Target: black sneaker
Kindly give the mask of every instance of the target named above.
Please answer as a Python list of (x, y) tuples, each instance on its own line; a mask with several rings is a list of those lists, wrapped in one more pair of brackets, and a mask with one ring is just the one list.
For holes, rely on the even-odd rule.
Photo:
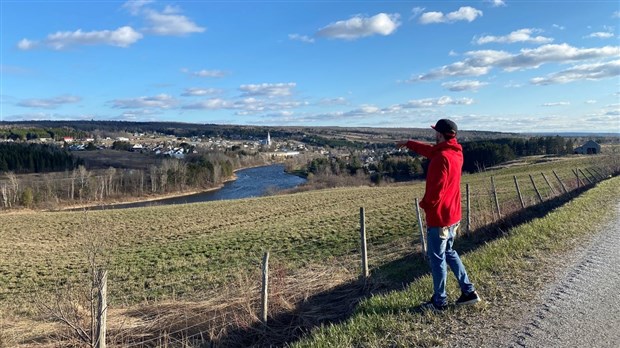
[(467, 294), (462, 293), (458, 300), (456, 301), (456, 305), (471, 305), (480, 302), (481, 300), (476, 291), (474, 291)]
[(423, 303), (420, 307), (422, 308), (420, 309), (436, 312), (440, 312), (445, 310), (446, 308), (447, 310), (447, 305), (441, 306), (436, 305), (433, 301), (432, 298), (430, 301)]

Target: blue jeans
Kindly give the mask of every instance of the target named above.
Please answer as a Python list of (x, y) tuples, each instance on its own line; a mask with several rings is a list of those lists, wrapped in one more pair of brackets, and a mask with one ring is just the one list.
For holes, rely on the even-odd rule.
[(434, 288), (433, 301), (435, 305), (442, 306), (447, 305), (446, 283), (447, 275), (447, 269), (446, 264), (449, 265), (459, 283), (460, 288), (463, 293), (467, 294), (475, 290), (467, 275), (465, 268), (457, 252), (452, 248), (454, 240), (459, 224), (458, 223), (448, 227), (427, 227), (427, 252), (430, 262)]

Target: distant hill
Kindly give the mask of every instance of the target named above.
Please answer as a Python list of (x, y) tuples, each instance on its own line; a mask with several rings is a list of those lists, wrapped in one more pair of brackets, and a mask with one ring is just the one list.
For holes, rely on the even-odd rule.
[[(201, 124), (174, 122), (135, 122), (113, 121), (22, 121), (18, 122), (0, 122), (0, 128), (20, 127), (31, 128), (69, 128), (79, 131), (90, 133), (151, 133), (155, 132), (180, 137), (202, 136), (213, 137), (219, 136), (234, 139), (266, 138), (268, 132), (275, 138), (288, 138), (302, 141), (305, 136), (312, 135), (330, 139), (339, 139), (364, 143), (385, 143), (408, 138), (434, 140), (434, 134), (430, 128), (382, 128), (360, 127), (313, 127), (291, 126), (269, 126)], [(459, 133), (459, 139), (463, 141), (504, 138), (524, 137), (516, 133), (508, 133), (465, 130)]]
[(522, 135), (531, 136), (556, 136), (556, 135), (564, 137), (620, 137), (620, 131), (615, 133), (611, 132), (543, 132), (525, 133), (521, 133)]

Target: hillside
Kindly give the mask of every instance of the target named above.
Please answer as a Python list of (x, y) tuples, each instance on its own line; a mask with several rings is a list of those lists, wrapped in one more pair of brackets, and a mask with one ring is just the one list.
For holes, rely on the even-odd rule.
[[(4, 214), (1, 228), (0, 261), (0, 307), (6, 315), (0, 325), (0, 337), (10, 345), (41, 339), (30, 328), (48, 324), (40, 320), (40, 301), (52, 302), (71, 283), (76, 290), (89, 278), (88, 249), (97, 251), (96, 263), (109, 271), (110, 333), (115, 339), (136, 342), (136, 337), (157, 339), (163, 331), (176, 332), (184, 337), (204, 331), (210, 332), (213, 339), (226, 339), (226, 331), (255, 325), (258, 280), (263, 251), (270, 251), (274, 277), (274, 313), (291, 314), (292, 309), (304, 303), (316, 304), (303, 318), (311, 327), (325, 322), (338, 321), (355, 307), (361, 291), (355, 283), (359, 268), (359, 207), (366, 209), (370, 268), (375, 271), (383, 268), (384, 274), (372, 283), (375, 290), (396, 288), (426, 273), (420, 253), (419, 234), (412, 199), (423, 196), (424, 182), (412, 183), (374, 187), (342, 188), (243, 200), (107, 211)], [(472, 201), (472, 231), (485, 230), (494, 220), (494, 205), (490, 191), (490, 175), (494, 176), (503, 217), (518, 215), (520, 210), (512, 176), (518, 177), (526, 206), (539, 213), (537, 197), (527, 175), (532, 174), (545, 200), (557, 205), (564, 200), (555, 198), (562, 190), (557, 180), (546, 187), (540, 172), (551, 178), (553, 168), (570, 191), (578, 186), (571, 169), (595, 168), (606, 175), (617, 167), (607, 156), (573, 158), (515, 168), (507, 168), (463, 177), (463, 195), (466, 183), (470, 185)], [(334, 306), (321, 317), (316, 312), (321, 305), (319, 292), (332, 293), (339, 288), (346, 300), (339, 300), (343, 308)], [(279, 333), (288, 340), (297, 331)], [(132, 329), (122, 329), (127, 321), (133, 322)], [(179, 323), (184, 316), (191, 324)], [(244, 330), (237, 335), (248, 335)]]

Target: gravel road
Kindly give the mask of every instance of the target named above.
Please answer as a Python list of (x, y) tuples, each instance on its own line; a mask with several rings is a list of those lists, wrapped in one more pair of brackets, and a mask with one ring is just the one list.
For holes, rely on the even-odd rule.
[(484, 346), (505, 347), (611, 347), (615, 348), (620, 347), (620, 201), (612, 209), (616, 210), (615, 218), (604, 224), (600, 231), (569, 257), (571, 261), (568, 266), (561, 270), (557, 280), (543, 291), (540, 298), (525, 312), (525, 316), (519, 320), (514, 329), (499, 335), (495, 334), (496, 339), (485, 342)]

